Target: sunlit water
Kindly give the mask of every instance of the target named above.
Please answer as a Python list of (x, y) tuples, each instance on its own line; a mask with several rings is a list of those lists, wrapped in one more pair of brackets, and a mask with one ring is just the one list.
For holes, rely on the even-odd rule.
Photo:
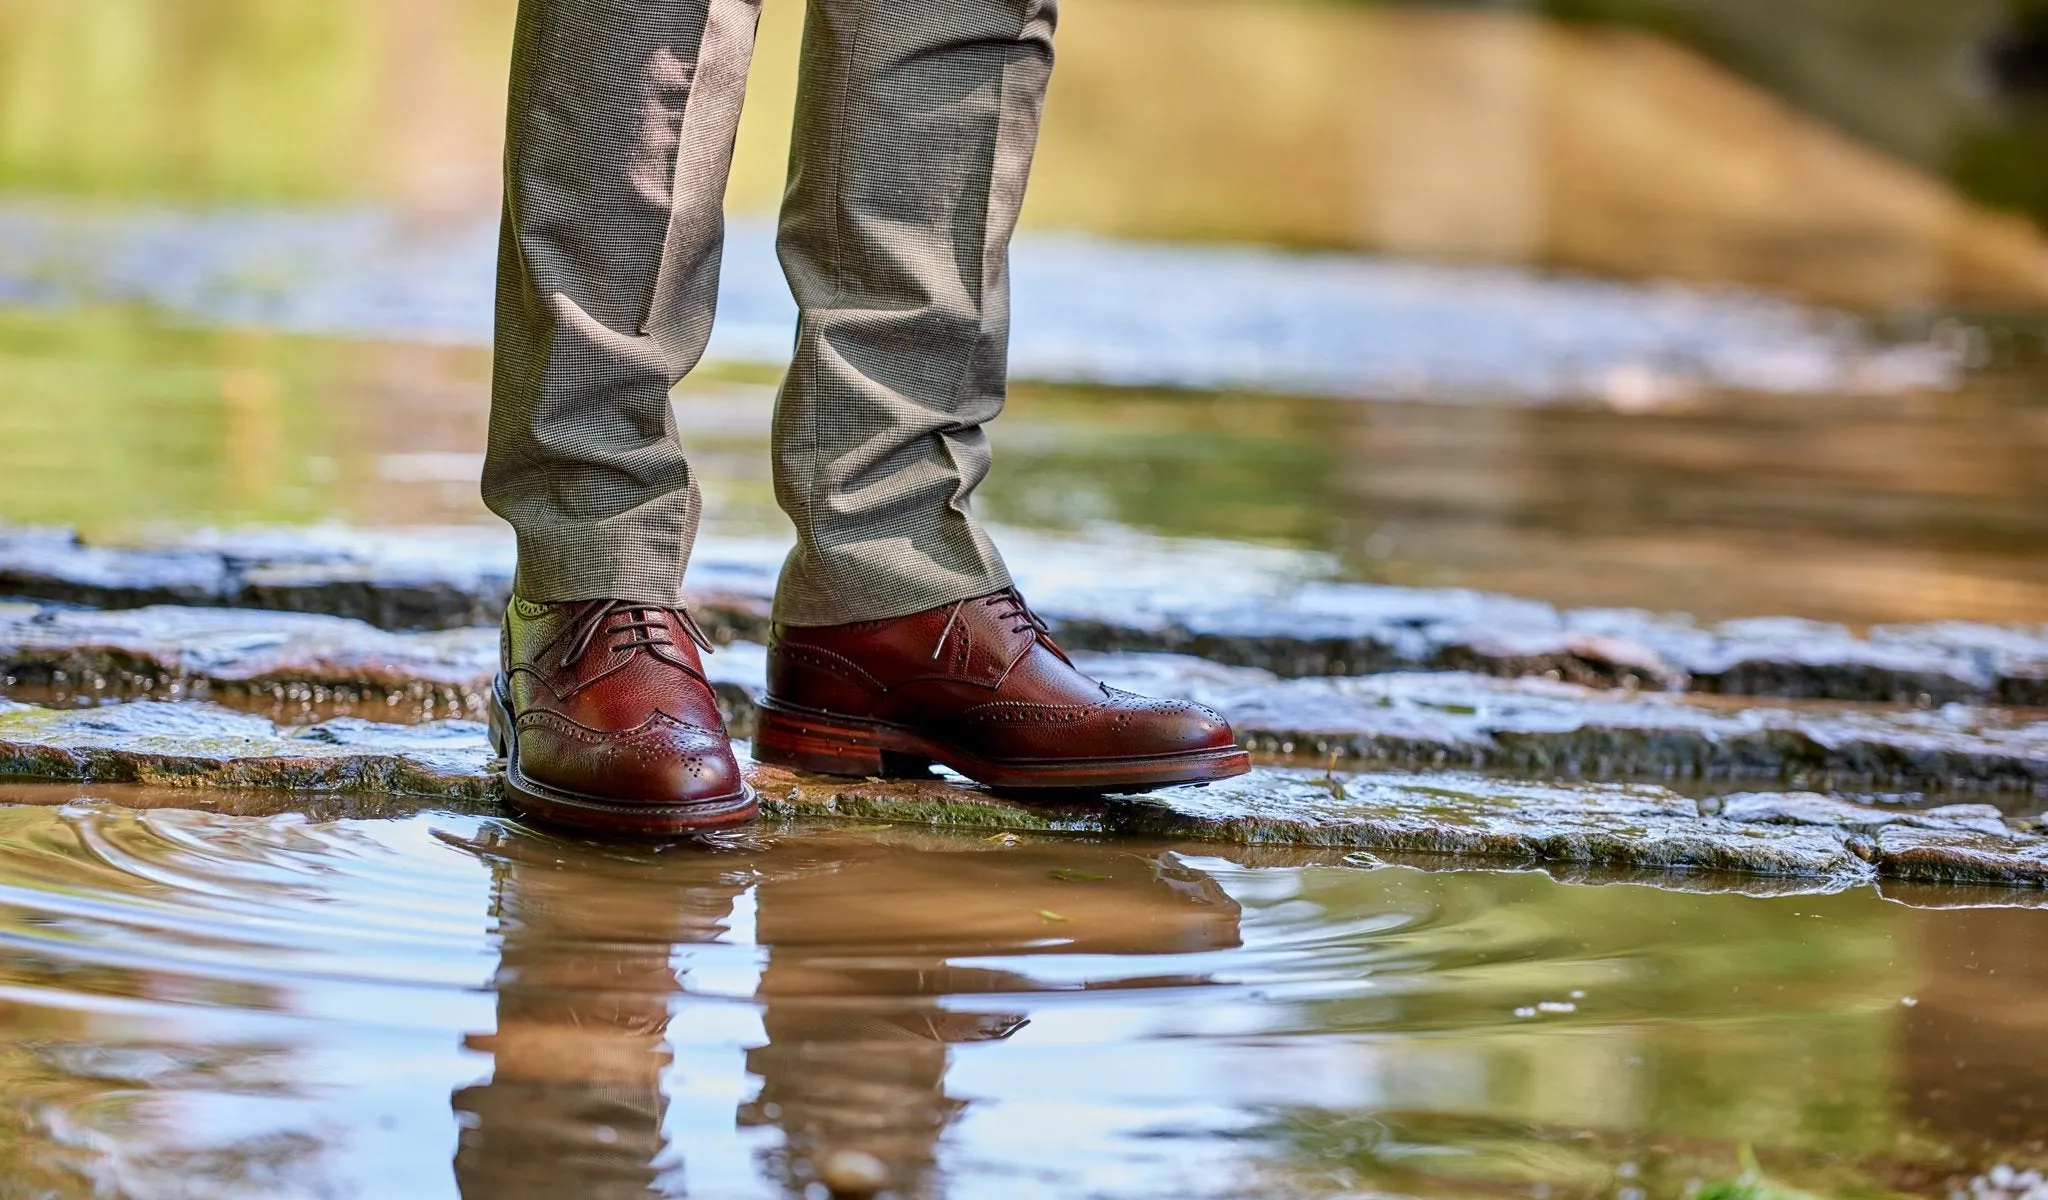
[[(1842, 392), (1877, 394), (1953, 386), (1968, 361), (1967, 346), (1932, 339), (1887, 346), (1854, 317), (1742, 289), (1601, 280), (1522, 270), (1439, 266), (1364, 256), (1024, 234), (1013, 255), (1011, 373), (1028, 380), (1522, 403), (1556, 402), (1587, 394), (1642, 407), (1703, 386), (1791, 394)], [(497, 218), (432, 222), (380, 210), (88, 208), (48, 201), (0, 206), (0, 301), (20, 305), (139, 302), (199, 323), (390, 340), (489, 345)], [(711, 355), (714, 360), (781, 365), (793, 340), (797, 314), (774, 253), (772, 224), (755, 218), (729, 224)]]
[(1946, 1195), (1999, 1164), (2022, 1170), (2044, 1156), (2048, 1032), (2035, 909), (1921, 910), (1865, 892), (1771, 897), (1558, 883), (1541, 874), (1375, 867), (1317, 853), (1041, 839), (974, 840), (871, 827), (768, 829), (713, 845), (607, 846), (560, 840), (495, 820), (449, 815), (340, 823), (121, 809), (88, 800), (0, 813), (0, 1196), (762, 1196), (799, 1194), (834, 1150), (874, 1153), (900, 1196), (1662, 1196), (1739, 1173), (1748, 1146), (1773, 1180), (1822, 1190)]
[[(1303, 555), (1307, 574), (1418, 585), (1471, 586), (1573, 605), (1622, 605), (1716, 617), (1789, 614), (1857, 622), (1963, 619), (2038, 622), (2048, 606), (2048, 411), (2039, 370), (2018, 363), (1974, 377), (1961, 390), (1875, 397), (1707, 392), (1629, 411), (1594, 395), (1547, 407), (1018, 384), (992, 434), (996, 463), (976, 502), (996, 522), (1051, 533), (1250, 541)], [(0, 311), (0, 513), (11, 521), (77, 524), (95, 536), (126, 537), (158, 528), (337, 521), (361, 527), (482, 522), (499, 529), (476, 493), (488, 403), (488, 356), (474, 349), (187, 328), (130, 310)], [(708, 530), (788, 537), (771, 495), (766, 448), (775, 372), (727, 367), (686, 383), (677, 395), (678, 426), (706, 489)]]

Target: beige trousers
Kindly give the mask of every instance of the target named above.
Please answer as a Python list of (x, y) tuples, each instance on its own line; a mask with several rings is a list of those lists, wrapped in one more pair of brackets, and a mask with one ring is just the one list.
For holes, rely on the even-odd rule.
[[(984, 427), (1003, 407), (1008, 314), (1006, 253), (1024, 191), (1050, 66), (1056, 0), (808, 0), (794, 138), (778, 250), (800, 312), (793, 361), (776, 403), (772, 450), (776, 495), (798, 531), (777, 596), (777, 619), (812, 626), (900, 616), (1007, 586), (1004, 563), (970, 512), (970, 497), (990, 465)], [(676, 604), (701, 511), (698, 483), (678, 439), (668, 391), (702, 358), (713, 320), (723, 232), (722, 203), (760, 0), (521, 0), (514, 48), (498, 285), (492, 413), (483, 497), (518, 533), (517, 594), (538, 602), (607, 597)]]

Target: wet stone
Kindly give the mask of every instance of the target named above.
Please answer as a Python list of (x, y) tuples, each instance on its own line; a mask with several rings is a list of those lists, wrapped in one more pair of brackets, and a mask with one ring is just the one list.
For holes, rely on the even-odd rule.
[(303, 728), (281, 727), (268, 720), (205, 702), (140, 702), (61, 711), (0, 700), (0, 777), (228, 789), (253, 788), (321, 792), (360, 792), (432, 797), (440, 801), (480, 801), (489, 794), (487, 769), (493, 759), (482, 724), (467, 722), (391, 725), (344, 719)]
[(157, 604), (219, 604), (231, 594), (231, 573), (222, 555), (203, 548), (115, 548), (86, 546), (70, 530), (39, 528), (0, 530), (0, 595), (102, 607), (134, 607)]
[(1953, 702), (2048, 703), (2048, 629), (1950, 624), (1934, 632), (1915, 626), (1891, 626), (1866, 639), (1841, 626), (1792, 618), (1768, 618), (1697, 627), (1686, 618), (1620, 610), (1559, 610), (1538, 602), (1465, 591), (1323, 583), (1252, 606), (1177, 607), (1133, 596), (1124, 604), (1097, 593), (1032, 595), (1063, 641), (1077, 648), (1185, 653), (1225, 664), (1259, 667), (1287, 677), (1355, 675), (1402, 670), (1463, 670), (1504, 677), (1537, 676), (1598, 687), (1647, 688), (1757, 697), (1939, 704)]
[[(495, 626), (395, 634), (352, 619), (305, 613), (171, 606), (105, 611), (0, 603), (0, 673), (10, 686), (48, 688), (61, 699), (220, 698), (248, 707), (256, 701), (273, 713), (299, 707), (316, 710), (340, 706), (389, 710), (399, 716), (483, 715), (500, 653)], [(756, 644), (736, 643), (707, 658), (706, 669), (739, 730), (750, 730), (754, 699), (765, 671), (765, 650)]]
[[(1915, 824), (1886, 809), (1801, 796), (1710, 806), (1653, 785), (1531, 783), (1460, 773), (1343, 772), (1264, 767), (1238, 779), (1120, 798), (1026, 798), (992, 793), (954, 777), (857, 781), (826, 779), (750, 764), (748, 771), (769, 817), (854, 819), (939, 828), (1165, 838), (1609, 869), (1705, 871), (1855, 883), (1879, 876), (2035, 887), (2048, 879), (2048, 837), (2016, 827), (1992, 834), (1989, 814), (1972, 807), (1927, 810)], [(140, 702), (66, 711), (0, 701), (0, 778), (139, 785), (156, 788), (286, 790), (319, 797), (345, 793), (391, 796), (390, 810), (487, 805), (496, 794), (494, 761), (481, 724), (457, 720), (398, 726), (347, 718), (292, 728), (205, 702)]]
[(105, 611), (48, 608), (24, 604), (0, 604), (0, 666), (10, 683), (52, 687), (76, 694), (265, 696), (371, 700), (478, 713), (498, 654), (496, 631), (483, 628), (424, 633), (390, 633), (356, 620), (315, 614), (174, 606)]
[[(2048, 717), (1958, 704), (1932, 709), (1841, 704), (1766, 704), (1450, 672), (1297, 679), (1177, 655), (1083, 654), (1076, 661), (1109, 683), (1137, 692), (1194, 699), (1223, 711), (1254, 750), (1353, 766), (1466, 767), (1578, 777), (1765, 781), (1806, 788), (1895, 787), (1916, 790), (2048, 795)], [(491, 628), (395, 633), (342, 617), (179, 606), (100, 611), (0, 603), (0, 672), (15, 690), (56, 703), (141, 698), (213, 698), (289, 722), (336, 714), (411, 719), (483, 715), (499, 649)], [(765, 650), (759, 643), (730, 642), (703, 660), (735, 736), (750, 737), (765, 678)]]
[(1994, 884), (2012, 887), (2048, 888), (2048, 839), (1947, 829), (1931, 829), (1891, 824), (1878, 833), (1873, 863), (1884, 876), (1902, 880), (1962, 884)]
[(1995, 838), (2013, 838), (2016, 829), (1995, 806), (1977, 804), (1960, 804), (1923, 808), (1879, 808), (1812, 793), (1746, 793), (1716, 798), (1703, 804), (1701, 809), (1729, 819), (1747, 822), (1835, 827), (1870, 836), (1890, 826), (1971, 833)]
[(1790, 617), (1752, 618), (1699, 628), (1684, 618), (1629, 611), (1587, 610), (1562, 614), (1567, 624), (1645, 645), (1684, 673), (1688, 690), (1740, 696), (1876, 700), (1937, 704), (1964, 700), (2031, 706), (2048, 703), (2048, 626), (2010, 627), (1960, 622), (1882, 626), (1861, 637), (1842, 625)]
[(1116, 828), (1126, 832), (1238, 842), (1349, 846), (1370, 850), (1616, 866), (1708, 870), (1785, 876), (1861, 878), (1869, 872), (1839, 830), (1779, 828), (1701, 816), (1693, 801), (1644, 785), (1561, 785), (1520, 783), (1470, 776), (1317, 775), (1312, 772), (1273, 770), (1201, 788), (1169, 789), (1116, 810)]
[[(1955, 702), (2048, 705), (2048, 626), (1996, 626), (1952, 622), (1881, 627), (1863, 637), (1840, 625), (1771, 617), (1701, 626), (1684, 617), (1625, 610), (1560, 610), (1543, 602), (1460, 589), (1427, 589), (1326, 582), (1331, 565), (1312, 555), (1124, 535), (1065, 539), (1005, 530), (1006, 555), (1022, 588), (1071, 649), (1184, 653), (1291, 677), (1356, 675), (1399, 670), (1462, 670), (1503, 677), (1542, 676), (1598, 687), (1689, 690), (1726, 695), (1939, 704)], [(444, 629), (495, 623), (510, 588), (514, 549), (502, 530), (463, 528), (390, 532), (313, 529), (204, 534), (161, 546), (124, 549), (84, 545), (63, 530), (0, 530), (0, 594), (113, 609), (168, 603), (277, 609), (353, 617), (387, 629)], [(706, 537), (695, 550), (690, 579), (692, 604), (716, 638), (763, 641), (783, 545), (770, 540)]]
[(65, 531), (34, 529), (0, 531), (0, 595), (104, 608), (128, 608), (167, 604), (260, 608), (356, 618), (387, 629), (445, 629), (496, 623), (510, 594), (511, 562), (494, 531), (444, 531), (412, 537), (384, 537), (326, 530), (260, 531), (230, 535), (204, 534), (166, 546), (90, 547)]
[(1110, 684), (1134, 691), (1193, 699), (1227, 714), (1249, 746), (1267, 752), (1397, 766), (1468, 767), (1597, 778), (1765, 779), (1806, 788), (1886, 787), (2048, 795), (2048, 719), (2039, 713), (1957, 705), (1931, 709), (1834, 703), (1736, 703), (1681, 694), (1599, 689), (1535, 679), (1504, 679), (1459, 672), (1397, 673), (1345, 678), (1279, 679), (1267, 672), (1166, 655), (1082, 655), (1077, 661)]

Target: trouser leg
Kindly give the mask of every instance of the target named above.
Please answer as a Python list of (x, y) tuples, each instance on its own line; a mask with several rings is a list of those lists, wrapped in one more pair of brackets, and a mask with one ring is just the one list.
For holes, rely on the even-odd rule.
[(1055, 0), (810, 0), (780, 255), (801, 312), (794, 361), (779, 398), (773, 432), (776, 494), (798, 531), (777, 595), (777, 619), (799, 626), (894, 617), (1003, 588), (1009, 580), (1000, 556), (968, 510), (971, 494), (990, 466), (984, 426), (1004, 404), (1008, 319), (1007, 250), (1024, 191), (1052, 58)]
[(518, 534), (517, 594), (541, 602), (607, 597), (675, 604), (701, 510), (696, 480), (678, 442), (668, 391), (701, 358), (712, 324), (723, 230), (722, 201), (760, 0), (521, 0), (514, 46), (499, 264), (491, 419), (483, 498)]

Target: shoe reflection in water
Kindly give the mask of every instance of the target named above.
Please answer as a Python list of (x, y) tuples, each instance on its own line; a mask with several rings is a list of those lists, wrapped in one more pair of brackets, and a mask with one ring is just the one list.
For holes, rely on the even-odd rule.
[[(1038, 989), (1028, 962), (982, 967), (969, 960), (1067, 954), (1151, 955), (1236, 947), (1239, 907), (1211, 880), (1164, 853), (1092, 856), (1084, 873), (1057, 844), (963, 849), (957, 840), (923, 845), (828, 833), (752, 839), (721, 851), (677, 846), (658, 854), (591, 847), (493, 827), (473, 847), (493, 864), (501, 944), (496, 1031), (468, 1039), (495, 1059), (491, 1081), (458, 1091), (456, 1177), (465, 1197), (681, 1195), (691, 1186), (691, 1165), (677, 1146), (672, 1100), (687, 1081), (671, 1070), (672, 1047), (698, 1041), (690, 1027), (710, 1006), (683, 998), (721, 992), (747, 963), (762, 1041), (743, 1052), (752, 1095), (738, 1103), (734, 1126), (686, 1131), (694, 1142), (740, 1135), (757, 1147), (753, 1170), (772, 1187), (800, 1194), (830, 1150), (863, 1150), (887, 1164), (894, 1195), (931, 1196), (940, 1139), (968, 1103), (947, 1094), (944, 1077), (954, 1048), (1006, 1040), (1029, 1023), (1019, 997)], [(748, 915), (761, 951), (746, 948)]]

